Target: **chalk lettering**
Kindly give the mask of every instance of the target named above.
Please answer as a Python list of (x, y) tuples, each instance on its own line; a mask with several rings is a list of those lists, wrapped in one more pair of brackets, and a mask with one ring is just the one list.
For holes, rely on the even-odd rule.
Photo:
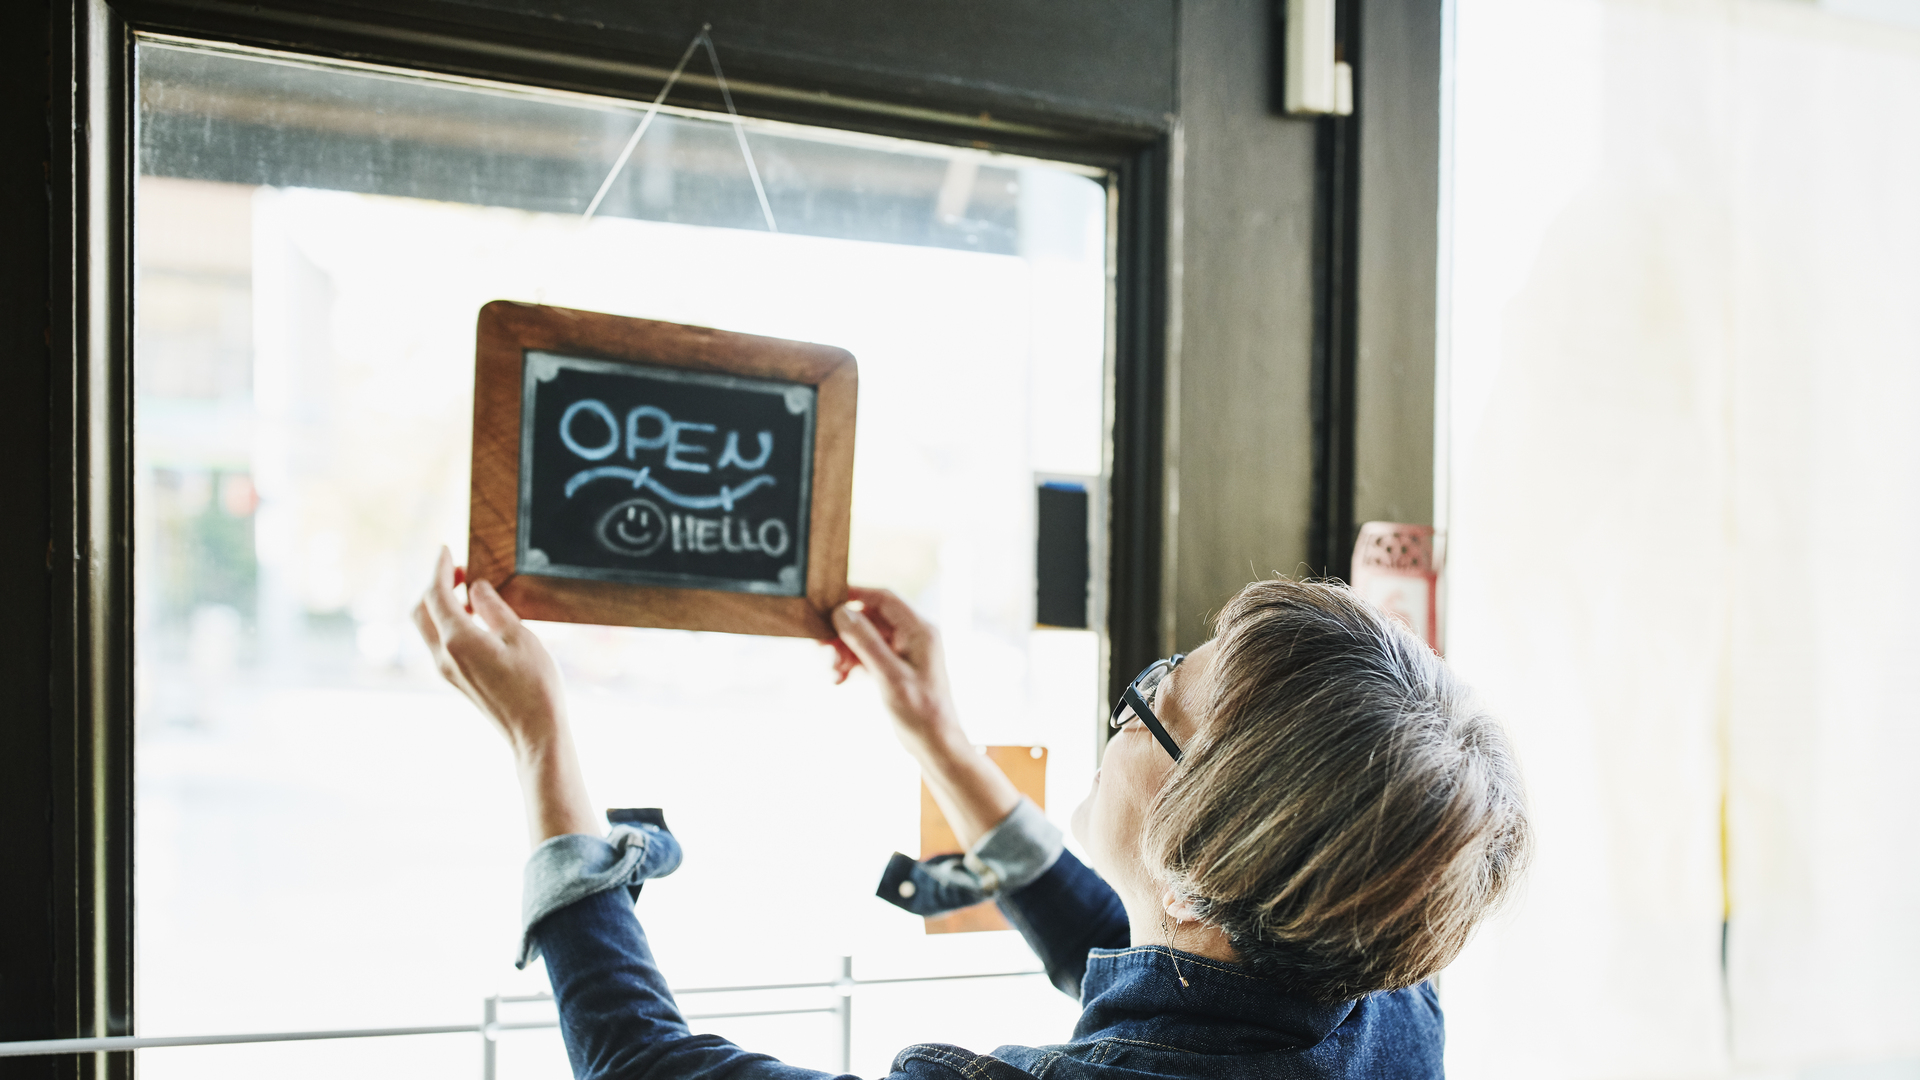
[(734, 502), (762, 486), (772, 486), (774, 482), (773, 476), (761, 475), (732, 488), (723, 486), (718, 498), (723, 509), (730, 511), (734, 509)]
[(578, 489), (592, 480), (611, 477), (631, 480), (634, 488), (638, 489), (649, 482), (650, 466), (637, 471), (618, 466), (601, 466), (580, 471), (568, 479), (564, 488), (564, 495), (571, 499)]
[[(560, 437), (568, 449), (586, 460), (601, 460), (613, 454), (618, 448), (620, 439), (617, 421), (612, 412), (604, 403), (593, 399), (583, 399), (572, 404), (564, 413), (560, 422)], [(609, 432), (609, 441), (603, 446), (590, 448), (577, 441), (571, 431), (572, 423), (582, 411), (592, 412), (606, 424)]]
[(635, 470), (617, 466), (601, 466), (576, 472), (564, 485), (564, 495), (570, 499), (581, 487), (594, 480), (606, 478), (628, 480), (635, 489), (647, 488), (674, 505), (689, 509), (722, 509), (732, 512), (736, 502), (760, 488), (775, 485), (775, 477), (765, 474), (754, 477), (736, 486), (723, 485), (719, 493), (712, 495), (688, 495), (675, 491), (650, 476), (650, 466)]
[(694, 550), (703, 553), (714, 553), (720, 550), (716, 535), (719, 530), (719, 522), (712, 519), (701, 518), (699, 519), (690, 519), (690, 524)]
[(781, 519), (764, 519), (756, 529), (749, 520), (725, 515), (718, 520), (674, 513), (662, 514), (657, 507), (641, 498), (622, 503), (604, 518), (601, 526), (609, 538), (603, 542), (628, 554), (647, 554), (671, 542), (672, 552), (709, 554), (762, 552), (776, 559), (787, 551), (792, 541), (788, 527)]
[(750, 462), (742, 458), (739, 452), (739, 432), (730, 430), (723, 450), (716, 467), (722, 469), (732, 465), (746, 471), (755, 471), (765, 467), (772, 453), (774, 441), (771, 431), (762, 431), (757, 434), (759, 449), (759, 456)]
[[(740, 452), (738, 431), (729, 431), (716, 465), (690, 459), (711, 453), (711, 447), (686, 438), (688, 433), (716, 433), (717, 425), (676, 420), (663, 408), (643, 404), (628, 411), (625, 426), (625, 457), (634, 461), (641, 451), (666, 450), (665, 466), (676, 471), (703, 473), (730, 467), (753, 473), (766, 467), (773, 451), (774, 439), (771, 431), (756, 432), (758, 455), (749, 461)], [(612, 410), (599, 400), (587, 399), (573, 403), (561, 419), (561, 439), (570, 450), (588, 460), (602, 460), (618, 450), (620, 443), (620, 429)], [(609, 442), (603, 446), (589, 447), (576, 440), (571, 429), (575, 419), (582, 411), (591, 412), (609, 426)], [(643, 420), (659, 425), (656, 434), (643, 434)]]
[[(632, 461), (639, 450), (657, 450), (667, 446), (673, 435), (674, 421), (666, 411), (654, 406), (639, 406), (629, 411), (626, 420), (626, 456)], [(640, 433), (640, 423), (641, 419), (652, 419), (661, 425), (660, 434), (643, 438)]]
[(668, 468), (680, 471), (707, 473), (711, 471), (710, 464), (683, 460), (681, 454), (707, 454), (711, 448), (695, 443), (683, 442), (681, 436), (683, 432), (712, 432), (716, 430), (715, 425), (680, 421), (673, 421), (669, 429), (665, 463)]
[[(786, 525), (778, 519), (768, 519), (759, 526), (758, 537), (760, 547), (770, 556), (777, 558), (785, 553), (790, 543), (790, 537)], [(768, 535), (770, 529), (777, 533), (777, 543), (770, 541)]]

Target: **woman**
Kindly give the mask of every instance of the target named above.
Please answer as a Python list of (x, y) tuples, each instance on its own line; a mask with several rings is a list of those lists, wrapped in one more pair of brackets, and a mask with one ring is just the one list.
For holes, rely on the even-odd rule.
[[(1515, 882), (1529, 842), (1518, 772), (1498, 725), (1472, 707), (1441, 661), (1418, 640), (1337, 586), (1277, 580), (1250, 584), (1216, 617), (1214, 638), (1189, 654), (1152, 665), (1123, 697), (1093, 790), (1072, 820), (1092, 867), (1065, 851), (1057, 831), (966, 738), (956, 716), (935, 631), (890, 592), (858, 589), (835, 613), (840, 677), (862, 665), (877, 679), (900, 741), (913, 755), (969, 855), (935, 883), (994, 898), (1042, 959), (1056, 986), (1082, 1000), (1084, 1011), (1069, 1043), (1047, 1047), (1004, 1046), (987, 1055), (940, 1044), (908, 1047), (892, 1063), (901, 1080), (1076, 1080), (1083, 1077), (1440, 1077), (1443, 1022), (1429, 979), (1455, 956), (1476, 923)], [(574, 1074), (582, 1078), (823, 1077), (687, 1030), (630, 907), (641, 882), (677, 866), (679, 851), (656, 814), (621, 812), (607, 841), (581, 779), (557, 666), (486, 581), (469, 589), (470, 613), (456, 597), (459, 574), (445, 550), (415, 618), (444, 675), (503, 730), (516, 755), (534, 852), (528, 863), (524, 957), (544, 953)]]

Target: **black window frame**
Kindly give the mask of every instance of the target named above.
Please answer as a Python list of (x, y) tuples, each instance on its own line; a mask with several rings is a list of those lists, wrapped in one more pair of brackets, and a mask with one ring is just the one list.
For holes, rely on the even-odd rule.
[[(43, 809), (47, 850), (18, 881), (25, 897), (48, 896), (45, 916), (0, 928), (0, 949), (15, 969), (0, 976), (0, 1039), (125, 1035), (134, 1031), (132, 331), (133, 322), (134, 48), (137, 34), (151, 33), (629, 98), (650, 99), (675, 59), (538, 40), (458, 19), (464, 12), (427, 0), (396, 0), (384, 10), (291, 0), (252, 5), (222, 0), (73, 0), (41, 8), (47, 25), (47, 231), (45, 448), (48, 520), (23, 524), (18, 533), (42, 526), (47, 542), (46, 608), (5, 641), (31, 649), (8, 666), (49, 672), (44, 694), (23, 695), (16, 724), (34, 725), (45, 708), (44, 736), (18, 736), (46, 754), (0, 766), (0, 784), (20, 780), (17, 813)], [(931, 106), (919, 91), (875, 96), (872, 72), (850, 73), (844, 93), (728, 65), (735, 102), (748, 115), (1096, 165), (1109, 170), (1115, 203), (1111, 324), (1113, 365), (1106, 668), (1110, 696), (1160, 651), (1164, 389), (1169, 127), (1053, 108), (1008, 111), (1002, 98), (971, 103), (964, 87)], [(133, 1054), (11, 1060), (8, 1074), (131, 1077)], [(673, 105), (718, 107), (711, 81), (690, 76), (673, 93)], [(663, 27), (663, 37), (684, 41), (698, 27)]]

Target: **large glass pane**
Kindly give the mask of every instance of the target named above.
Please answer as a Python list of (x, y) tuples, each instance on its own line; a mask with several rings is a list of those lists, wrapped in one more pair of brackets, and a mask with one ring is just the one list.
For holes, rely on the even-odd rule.
[[(440, 543), (464, 552), (474, 317), (490, 299), (530, 301), (830, 343), (853, 351), (861, 367), (851, 576), (898, 590), (943, 626), (962, 710), (979, 741), (1049, 746), (1049, 809), (1062, 823), (1093, 771), (1102, 662), (1096, 633), (1034, 627), (1035, 477), (1103, 474), (1107, 189), (1086, 169), (758, 122), (747, 132), (779, 231), (769, 231), (727, 118), (677, 112), (660, 116), (591, 222), (582, 212), (640, 117), (632, 103), (505, 89), (149, 41), (141, 46), (136, 397), (138, 1007), (142, 1034), (402, 1025), (477, 1020), (483, 996), (544, 990), (542, 973), (513, 971), (523, 830), (505, 745), (434, 674), (406, 616)], [(865, 977), (1033, 967), (1015, 934), (935, 935), (871, 894), (888, 853), (917, 850), (918, 778), (865, 681), (832, 687), (825, 650), (806, 641), (546, 624), (538, 629), (565, 668), (594, 796), (607, 806), (663, 805), (690, 852), (679, 875), (648, 890), (642, 909), (667, 976), (678, 985), (825, 979), (851, 954)], [(1038, 978), (905, 989), (856, 1001), (854, 1070), (880, 1072), (899, 1045), (932, 1039), (979, 1046), (1064, 1039), (1077, 1009)], [(140, 1067), (151, 1075), (333, 1075), (344, 1069), (470, 1075), (480, 1051), (471, 1035), (330, 1044), (149, 1052)], [(700, 1025), (806, 1066), (837, 1067), (831, 1019), (804, 1016)], [(506, 1036), (502, 1076), (566, 1075), (556, 1036)], [(716, 1012), (821, 1002), (700, 1000)]]

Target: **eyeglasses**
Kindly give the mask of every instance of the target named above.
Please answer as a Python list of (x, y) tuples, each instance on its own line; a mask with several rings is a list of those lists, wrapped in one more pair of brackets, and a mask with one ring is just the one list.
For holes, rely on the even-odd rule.
[(1147, 666), (1123, 691), (1110, 716), (1110, 728), (1117, 730), (1123, 727), (1129, 712), (1141, 720), (1159, 743), (1177, 763), (1181, 760), (1182, 752), (1151, 709), (1163, 680), (1185, 659), (1185, 654), (1176, 654), (1169, 658), (1158, 660)]

